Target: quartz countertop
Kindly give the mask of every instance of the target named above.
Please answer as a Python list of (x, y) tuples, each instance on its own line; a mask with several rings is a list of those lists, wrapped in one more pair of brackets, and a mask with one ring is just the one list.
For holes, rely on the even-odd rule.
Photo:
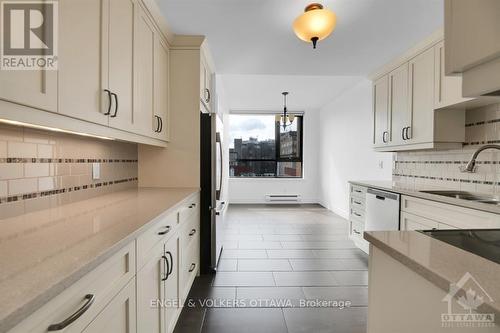
[(480, 284), (483, 289), (491, 296), (493, 302), (485, 298), (485, 302), (477, 309), (483, 313), (496, 312), (496, 318), (500, 317), (500, 288), (498, 288), (500, 280), (500, 265), (494, 262), (438, 240), (416, 231), (373, 231), (364, 233), (364, 238), (373, 245), (448, 293), (451, 284), (456, 283), (467, 273), (471, 274)]
[(363, 186), (387, 191), (409, 196), (430, 200), (463, 207), (499, 214), (500, 214), (500, 206), (493, 204), (489, 204), (460, 199), (434, 194), (419, 192), (423, 190), (437, 190), (435, 189), (420, 188), (418, 189), (401, 183), (390, 181), (350, 181), (351, 184)]
[(0, 332), (7, 331), (78, 280), (126, 245), (142, 232), (162, 214), (167, 213), (182, 201), (199, 190), (195, 188), (134, 188), (44, 210), (26, 214), (11, 218), (0, 220)]

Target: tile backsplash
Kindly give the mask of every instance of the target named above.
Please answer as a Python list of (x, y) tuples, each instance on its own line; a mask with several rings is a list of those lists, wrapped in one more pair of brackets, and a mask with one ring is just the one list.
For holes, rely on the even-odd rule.
[[(0, 124), (0, 219), (22, 214), (84, 199), (132, 187), (137, 187), (137, 145), (109, 140), (103, 140), (87, 137), (33, 129), (9, 125)], [(100, 179), (92, 180), (92, 163), (100, 163)]]
[(462, 173), (459, 168), (467, 163), (476, 149), (485, 144), (500, 144), (500, 103), (466, 111), (466, 122), (465, 127), (466, 141), (462, 149), (436, 151), (394, 152), (393, 179), (399, 185), (416, 189), (451, 189), (468, 191), (500, 194), (500, 150), (486, 150), (479, 154), (476, 173)]

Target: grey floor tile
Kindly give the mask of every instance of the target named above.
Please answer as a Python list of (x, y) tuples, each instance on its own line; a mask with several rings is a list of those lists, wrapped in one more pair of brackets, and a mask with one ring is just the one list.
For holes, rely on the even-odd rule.
[(217, 266), (217, 270), (218, 272), (229, 271), (237, 271), (237, 263), (238, 263), (237, 259), (220, 259)]
[(206, 314), (202, 331), (204, 333), (253, 333), (257, 332), (266, 333), (287, 333), (287, 330), (282, 311), (281, 309), (241, 308), (235, 308), (231, 309), (225, 308), (220, 308), (216, 309), (209, 309)]
[(223, 245), (224, 249), (238, 249), (238, 241), (231, 241), (225, 240), (224, 242), (223, 240)]
[(252, 259), (262, 259), (267, 258), (267, 254), (266, 250), (262, 249), (258, 250), (251, 250), (229, 249), (223, 249), (221, 256), (221, 259), (245, 259), (243, 258)]
[(271, 234), (269, 235), (263, 235), (264, 240), (269, 241), (299, 241), (303, 240), (301, 236), (302, 235), (278, 234)]
[(273, 273), (275, 281), (277, 286), (334, 286), (339, 284), (330, 273), (332, 272), (314, 272), (275, 272)]
[(268, 257), (271, 258), (279, 258), (294, 259), (298, 259), (315, 258), (316, 257), (313, 251), (312, 250), (304, 249), (286, 249), (282, 250), (267, 250)]
[[(341, 287), (304, 287), (302, 288), (306, 298), (314, 300), (326, 300), (349, 301), (352, 306), (368, 306), (368, 288), (363, 286), (357, 286), (351, 287), (343, 286)], [(238, 290), (237, 293), (238, 296)]]
[(330, 333), (334, 332), (345, 333), (366, 333), (367, 328), (366, 326), (367, 308), (362, 307), (356, 308), (346, 308), (342, 309), (326, 308), (289, 308), (283, 309), (287, 327), (289, 333), (307, 333), (311, 332), (318, 333)]
[(344, 236), (344, 234), (317, 234), (301, 235), (301, 240), (304, 241), (330, 241), (345, 240), (349, 240), (348, 237), (347, 232)]
[(264, 240), (262, 236), (263, 235), (257, 234), (226, 234), (224, 238), (227, 241), (238, 241), (242, 240), (251, 241), (260, 241)]
[(237, 298), (242, 304), (239, 306), (254, 307), (281, 307), (300, 306), (300, 302), (307, 298), (300, 287), (237, 287)]
[(326, 249), (312, 250), (312, 251), (316, 257), (321, 258), (361, 258), (366, 260), (367, 262), (368, 257), (364, 252), (356, 248), (351, 248), (353, 249)]
[(290, 259), (290, 262), (294, 271), (324, 271), (347, 270), (367, 270), (368, 268), (366, 261), (354, 258), (352, 259)]
[(334, 279), (338, 281), (340, 285), (347, 286), (364, 285), (368, 285), (368, 271), (333, 271), (329, 273), (334, 277)]
[(291, 242), (281, 242), (283, 248), (286, 249), (327, 249), (350, 248), (355, 248), (354, 242), (347, 240), (341, 240), (339, 241), (333, 241), (329, 242), (315, 241)]
[(275, 286), (274, 278), (271, 272), (218, 272), (213, 282), (213, 286)]
[(281, 248), (281, 243), (277, 241), (239, 241), (238, 249), (277, 249)]
[(173, 333), (197, 333), (201, 332), (203, 322), (206, 310), (207, 309), (201, 308), (194, 308), (184, 307), (179, 318)]
[(236, 287), (209, 287), (203, 289), (199, 288), (191, 290), (185, 304), (189, 307), (194, 308), (228, 307), (234, 307), (236, 298)]
[(288, 260), (286, 259), (242, 259), (238, 261), (238, 271), (251, 271), (255, 272), (274, 271), (291, 271), (292, 269)]

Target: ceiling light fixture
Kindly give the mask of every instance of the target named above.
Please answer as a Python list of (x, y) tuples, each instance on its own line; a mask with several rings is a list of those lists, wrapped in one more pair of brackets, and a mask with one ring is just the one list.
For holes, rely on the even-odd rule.
[(312, 42), (314, 50), (316, 48), (317, 42), (326, 38), (333, 32), (336, 24), (336, 16), (334, 12), (324, 8), (320, 3), (312, 3), (306, 7), (304, 13), (295, 19), (293, 26), (294, 31), (298, 38), (307, 42)]
[(294, 120), (295, 116), (292, 114), (288, 114), (287, 106), (286, 103), (286, 99), (289, 92), (282, 92), (284, 104), (283, 111), (283, 115), (276, 115), (276, 121), (281, 123), (283, 127), (283, 130), (286, 131), (287, 127), (291, 126)]

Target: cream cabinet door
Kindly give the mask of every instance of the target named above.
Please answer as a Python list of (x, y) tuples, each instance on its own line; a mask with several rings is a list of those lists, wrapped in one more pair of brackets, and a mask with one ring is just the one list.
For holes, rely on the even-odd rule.
[(389, 90), (390, 88), (389, 96), (390, 106), (389, 106), (391, 118), (391, 145), (401, 145), (405, 143), (407, 139), (407, 129), (411, 124), (411, 116), (409, 112), (408, 93), (408, 63), (406, 63), (389, 73)]
[(373, 142), (376, 147), (385, 146), (389, 141), (390, 134), (388, 125), (390, 120), (389, 107), (389, 79), (387, 75), (386, 75), (374, 82), (373, 88), (374, 106), (374, 133)]
[(46, 111), (57, 112), (57, 94), (58, 96), (57, 85), (58, 80), (57, 71), (25, 70), (0, 70), (0, 99), (30, 107), (41, 109)]
[(428, 219), (415, 215), (405, 212), (401, 212), (401, 229), (408, 231), (417, 230), (421, 230), (438, 229), (438, 222)]
[(149, 136), (153, 136), (154, 132), (152, 126), (154, 115), (154, 76), (153, 72), (154, 60), (155, 28), (147, 14), (140, 6), (136, 6), (136, 24), (134, 28), (134, 66), (135, 70), (134, 85), (134, 109), (133, 113), (134, 123), (134, 132), (138, 134)]
[(107, 11), (107, 0), (67, 0), (59, 2), (59, 113), (98, 124), (108, 125), (108, 116), (104, 114), (111, 102), (102, 89), (101, 80), (101, 38), (105, 32), (101, 23), (101, 18)]
[(180, 279), (179, 271), (180, 267), (179, 252), (179, 239), (178, 235), (174, 235), (165, 245), (165, 255), (168, 261), (168, 274), (165, 281), (165, 299), (166, 303), (165, 312), (165, 322), (166, 332), (170, 333), (174, 330), (178, 314), (181, 309), (179, 302), (179, 277)]
[(167, 44), (160, 38), (159, 34), (156, 34), (155, 42), (154, 65), (154, 116), (152, 119), (152, 129), (154, 132), (156, 137), (167, 142), (169, 131), (169, 73), (169, 49)]
[(95, 319), (85, 328), (84, 333), (101, 333), (105, 332), (122, 333), (136, 333), (136, 312), (135, 279), (133, 279), (122, 289)]
[(452, 76), (446, 76), (445, 71), (445, 58), (444, 41), (439, 43), (435, 47), (435, 88), (434, 99), (435, 109), (442, 108), (451, 105), (466, 101), (471, 99), (462, 97), (462, 78), (460, 75)]
[[(164, 243), (159, 243), (156, 247), (149, 252), (151, 258), (141, 269), (137, 274), (137, 322), (138, 332), (165, 333), (165, 308), (163, 302), (165, 298), (165, 283), (161, 280), (165, 277), (167, 270), (166, 263), (166, 259), (164, 255)], [(152, 301), (156, 304), (151, 304)]]
[(434, 48), (430, 48), (409, 61), (409, 66), (410, 84), (409, 88), (410, 94), (410, 111), (412, 119), (412, 124), (409, 133), (410, 139), (406, 142), (413, 143), (428, 143), (434, 141), (434, 62), (435, 58), (434, 53)]
[(112, 93), (113, 103), (108, 126), (127, 131), (133, 131), (134, 124), (133, 111), (133, 70), (134, 66), (133, 59), (134, 50), (133, 48), (135, 5), (135, 0), (109, 0), (108, 30), (108, 46), (104, 53), (107, 54), (107, 67), (104, 72), (104, 80), (107, 84), (107, 88)]

